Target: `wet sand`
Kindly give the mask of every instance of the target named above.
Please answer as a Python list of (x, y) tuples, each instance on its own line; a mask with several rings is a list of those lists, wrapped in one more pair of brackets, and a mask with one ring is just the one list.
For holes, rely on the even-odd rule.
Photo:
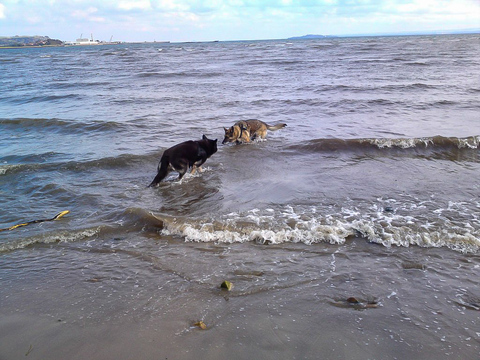
[[(124, 246), (88, 248), (85, 244), (57, 244), (50, 246), (39, 246), (3, 255), (5, 275), (1, 278), (0, 359), (192, 359), (196, 358), (231, 359), (402, 359), (411, 358), (434, 359), (476, 359), (480, 350), (478, 279), (480, 274), (480, 261), (476, 255), (466, 255), (443, 249), (386, 248), (353, 238), (343, 245), (315, 244), (261, 245), (253, 243), (224, 245), (158, 240), (158, 252), (150, 251), (149, 255), (137, 248)], [(235, 284), (231, 291), (220, 290), (219, 286), (225, 278)], [(208, 328), (203, 330), (193, 324), (202, 320)]]

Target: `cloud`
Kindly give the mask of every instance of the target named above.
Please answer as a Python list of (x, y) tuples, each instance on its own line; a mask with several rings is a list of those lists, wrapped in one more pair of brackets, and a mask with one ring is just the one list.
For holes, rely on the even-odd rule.
[(151, 5), (149, 0), (120, 0), (122, 1), (118, 1), (117, 5), (119, 9), (127, 11), (134, 10), (147, 10), (151, 9)]
[(98, 9), (94, 7), (90, 7), (86, 9), (79, 9), (72, 11), (71, 15), (75, 18), (87, 21), (100, 22), (104, 22), (107, 20), (103, 17), (93, 15), (98, 12)]
[(151, 40), (160, 38), (175, 41), (227, 40), (280, 38), (311, 33), (339, 35), (365, 33), (383, 33), (395, 31), (404, 31), (479, 28), (480, 3), (476, 0), (272, 0), (31, 0), (0, 0), (0, 19), (3, 34), (30, 33), (40, 33), (66, 40), (77, 38), (80, 33), (93, 33), (100, 39), (110, 38), (113, 33), (118, 40), (135, 41)]

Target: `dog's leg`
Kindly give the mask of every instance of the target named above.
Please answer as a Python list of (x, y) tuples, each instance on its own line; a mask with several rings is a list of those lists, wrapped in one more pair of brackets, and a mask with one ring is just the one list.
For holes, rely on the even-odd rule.
[(179, 174), (178, 180), (181, 180), (187, 171), (189, 167), (189, 165), (187, 161), (178, 160), (173, 164), (172, 164), (174, 168)]
[(192, 175), (198, 170), (200, 173), (204, 171), (203, 170), (201, 167), (205, 162), (207, 160), (207, 156), (205, 152), (204, 154), (199, 154), (204, 156), (203, 157), (203, 158), (192, 164), (192, 169), (191, 173)]
[(178, 181), (179, 180), (181, 180), (187, 171), (189, 169), (186, 167), (182, 167), (181, 169), (177, 169), (177, 170), (179, 173)]
[(242, 143), (250, 143), (251, 141), (250, 135), (248, 131), (243, 131), (241, 137), (241, 139), (240, 137)]
[(257, 135), (258, 135), (260, 139), (264, 140), (266, 138), (267, 134), (267, 129), (265, 128), (266, 129), (261, 129), (257, 131)]
[(196, 173), (197, 170), (200, 174), (201, 173), (205, 170), (200, 166), (202, 165), (196, 166), (198, 165), (194, 165), (192, 168), (191, 175), (192, 173), (192, 175)]
[(158, 172), (151, 184), (150, 183), (149, 187), (154, 187), (165, 178), (168, 174), (170, 170), (170, 167), (168, 157), (164, 157), (162, 156), (159, 167)]

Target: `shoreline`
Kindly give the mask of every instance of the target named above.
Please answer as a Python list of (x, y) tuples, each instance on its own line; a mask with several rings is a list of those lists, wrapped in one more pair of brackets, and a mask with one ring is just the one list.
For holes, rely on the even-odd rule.
[[(177, 359), (216, 358), (244, 359), (259, 358), (290, 358), (317, 359), (319, 354), (326, 359), (370, 358), (395, 359), (400, 355), (404, 358), (438, 359), (449, 355), (472, 359), (480, 349), (475, 327), (479, 312), (454, 302), (460, 300), (455, 289), (476, 287), (470, 281), (478, 266), (478, 258), (444, 249), (402, 248), (387, 248), (354, 238), (343, 245), (316, 244), (260, 245), (252, 243), (221, 245), (160, 239), (158, 252), (153, 252), (152, 239), (141, 239), (137, 246), (116, 247), (108, 251), (107, 243), (91, 248), (80, 243), (37, 246), (3, 255), (8, 270), (0, 281), (4, 293), (0, 321), (0, 358), (18, 358), (28, 355), (29, 359), (119, 359), (139, 356), (143, 359)], [(136, 252), (144, 241), (150, 242), (150, 254), (139, 257)], [(230, 292), (219, 289), (220, 279), (229, 279), (235, 285)], [(31, 264), (41, 259), (31, 270), (14, 271), (16, 263)], [(282, 272), (268, 270), (271, 266), (282, 268), (296, 263), (298, 267)], [(455, 269), (459, 263), (464, 265), (458, 271), (472, 274), (459, 280)], [(451, 266), (450, 270), (429, 260), (441, 259)], [(379, 306), (360, 306), (373, 299)], [(348, 303), (348, 296), (355, 296), (359, 303)], [(204, 331), (194, 324), (200, 321), (207, 325)], [(36, 265), (43, 268), (42, 273), (36, 272)]]

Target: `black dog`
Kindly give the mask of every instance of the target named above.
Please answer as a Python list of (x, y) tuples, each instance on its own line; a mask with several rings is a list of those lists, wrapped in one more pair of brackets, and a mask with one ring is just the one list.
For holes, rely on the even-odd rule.
[(198, 167), (201, 172), (201, 165), (212, 155), (217, 151), (217, 139), (212, 140), (203, 135), (202, 140), (193, 141), (191, 140), (178, 144), (166, 150), (163, 154), (158, 167), (158, 173), (152, 182), (149, 187), (155, 186), (165, 178), (172, 169), (179, 173), (179, 181), (191, 166), (192, 170), (191, 173), (194, 174)]

